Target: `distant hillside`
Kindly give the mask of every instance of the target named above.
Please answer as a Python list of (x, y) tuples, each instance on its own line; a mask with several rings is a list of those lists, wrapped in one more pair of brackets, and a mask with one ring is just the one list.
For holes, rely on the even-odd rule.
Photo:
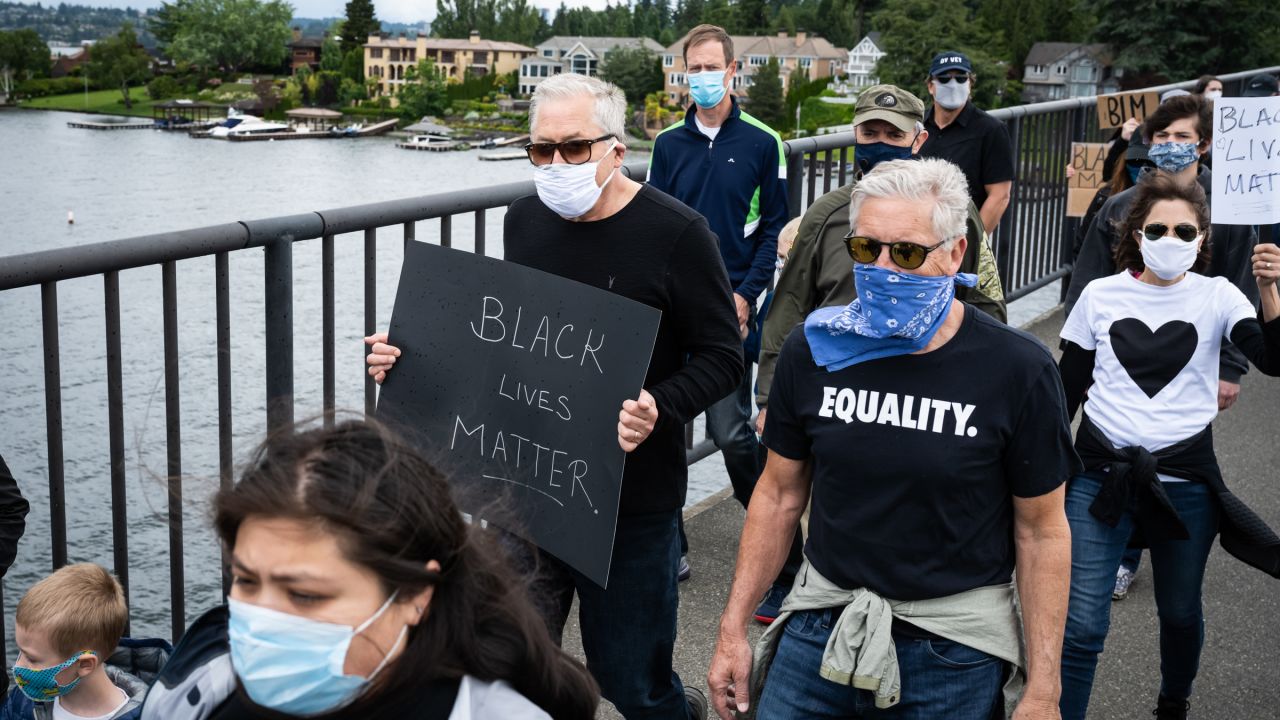
[(156, 44), (155, 38), (145, 31), (145, 19), (149, 12), (130, 8), (100, 8), (62, 3), (56, 5), (39, 3), (33, 4), (14, 3), (0, 0), (0, 30), (33, 29), (47, 42), (75, 45), (87, 40), (96, 40), (117, 32), (123, 23), (130, 22), (139, 30), (139, 40), (145, 47), (152, 47)]
[[(24, 4), (0, 0), (0, 30), (34, 29), (46, 42), (75, 45), (87, 40), (97, 40), (115, 33), (125, 21), (132, 23), (139, 32), (139, 40), (147, 48), (156, 46), (156, 40), (146, 29), (146, 20), (153, 10), (102, 8), (62, 3), (56, 5), (49, 3)], [(317, 19), (298, 17), (291, 24), (300, 27), (305, 37), (322, 37), (327, 29), (342, 18), (333, 17)], [(415, 24), (383, 22), (383, 32), (396, 33), (401, 32), (426, 34), (431, 24), (424, 21)]]

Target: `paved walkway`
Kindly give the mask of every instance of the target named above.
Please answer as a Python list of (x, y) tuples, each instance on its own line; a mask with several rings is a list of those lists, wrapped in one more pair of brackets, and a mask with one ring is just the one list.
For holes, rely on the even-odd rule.
[[(1210, 558), (1205, 586), (1206, 644), (1190, 716), (1202, 720), (1263, 720), (1280, 718), (1280, 582), (1244, 566), (1216, 546)], [(682, 585), (676, 668), (686, 683), (704, 688), (720, 614), (727, 597), (744, 511), (725, 491), (686, 511), (693, 577)], [(1150, 572), (1144, 566), (1127, 599), (1113, 605), (1112, 629), (1093, 693), (1090, 717), (1099, 720), (1129, 720), (1150, 716), (1159, 682), (1157, 625)], [(1239, 403), (1215, 423), (1216, 449), (1228, 482), (1234, 490), (1277, 529), (1280, 525), (1280, 444), (1272, 434), (1280, 416), (1280, 379), (1267, 378), (1254, 371), (1245, 378)], [(1058, 313), (1027, 328), (1053, 348), (1062, 319)], [(566, 647), (581, 652), (575, 629), (566, 638)], [(698, 465), (719, 465), (718, 454)], [(599, 717), (618, 718), (608, 706)]]

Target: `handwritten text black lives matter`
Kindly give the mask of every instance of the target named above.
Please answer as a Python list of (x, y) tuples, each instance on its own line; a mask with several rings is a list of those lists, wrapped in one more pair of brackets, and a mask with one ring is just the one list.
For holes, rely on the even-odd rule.
[[(567, 502), (583, 502), (598, 515), (584, 481), (591, 470), (588, 461), (548, 443), (481, 421), (471, 421), (456, 412), (449, 444), (450, 451), (466, 453), (477, 452), (481, 458), (494, 464), (482, 477), (523, 487), (542, 494), (564, 508)], [(478, 320), (468, 325), (475, 338), (486, 343), (504, 344), (544, 358), (575, 364), (587, 372), (605, 373), (598, 356), (606, 336), (589, 327), (584, 331), (573, 324), (554, 321), (547, 315), (525, 317), (524, 306), (516, 306), (513, 314), (497, 297), (484, 296)], [(534, 386), (518, 376), (503, 372), (491, 391), (511, 402), (551, 414), (567, 424), (573, 419), (571, 399), (558, 389)]]

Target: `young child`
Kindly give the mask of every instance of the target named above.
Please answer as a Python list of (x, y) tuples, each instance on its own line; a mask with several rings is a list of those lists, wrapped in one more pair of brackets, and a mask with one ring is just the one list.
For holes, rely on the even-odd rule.
[[(114, 576), (99, 565), (84, 563), (65, 566), (33, 586), (18, 604), (15, 619), (15, 639), (20, 653), (13, 669), (15, 686), (0, 712), (0, 720), (110, 720), (138, 718), (148, 683), (131, 673), (107, 663), (117, 649), (127, 622), (128, 612), (122, 588)], [(167, 654), (168, 643), (161, 641), (125, 641), (127, 651), (119, 656), (132, 661), (142, 659), (157, 672)]]

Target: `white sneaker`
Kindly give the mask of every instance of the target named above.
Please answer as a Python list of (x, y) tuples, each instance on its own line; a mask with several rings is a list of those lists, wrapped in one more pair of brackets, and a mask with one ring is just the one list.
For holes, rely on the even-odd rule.
[(1135, 578), (1136, 574), (1124, 567), (1120, 567), (1117, 572), (1112, 597), (1114, 601), (1122, 600), (1126, 597), (1131, 585)]

